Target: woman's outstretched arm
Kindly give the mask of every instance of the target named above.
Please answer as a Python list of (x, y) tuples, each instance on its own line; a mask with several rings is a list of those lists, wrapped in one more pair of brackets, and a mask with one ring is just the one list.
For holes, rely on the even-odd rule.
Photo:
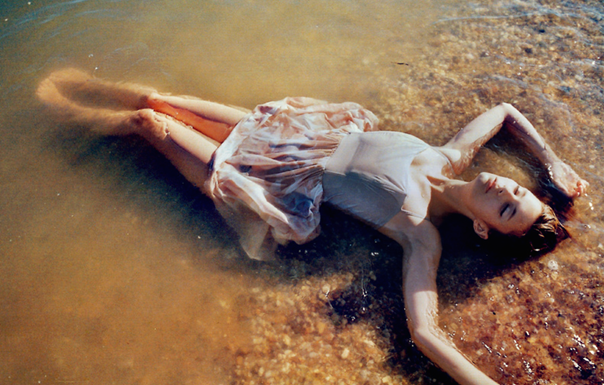
[[(494, 381), (481, 371), (462, 354), (438, 326), (438, 304), (436, 278), (441, 252), (441, 243), (438, 231), (430, 222), (400, 213), (384, 227), (380, 231), (397, 241), (403, 246), (405, 255), (403, 265), (403, 291), (408, 324), (412, 339), (421, 351), (433, 362), (446, 372), (461, 385), (497, 385)], [(399, 230), (405, 229), (404, 233)]]
[(580, 178), (571, 167), (566, 164), (557, 156), (524, 115), (510, 104), (503, 103), (479, 116), (462, 129), (455, 137), (442, 147), (443, 151), (451, 161), (456, 174), (460, 174), (469, 165), (477, 151), (497, 133), (505, 124), (511, 133), (525, 143), (528, 149), (541, 163), (548, 171), (552, 180), (559, 189), (568, 196), (572, 198), (579, 196), (584, 193), (588, 183)]

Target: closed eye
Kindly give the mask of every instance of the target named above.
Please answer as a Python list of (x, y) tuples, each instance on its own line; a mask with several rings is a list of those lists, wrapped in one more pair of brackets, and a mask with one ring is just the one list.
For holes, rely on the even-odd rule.
[(513, 218), (516, 213), (516, 207), (515, 205), (513, 206), (510, 204), (507, 203), (503, 205), (501, 210), (500, 212), (500, 216), (503, 217), (507, 213), (508, 215), (507, 220), (509, 220)]

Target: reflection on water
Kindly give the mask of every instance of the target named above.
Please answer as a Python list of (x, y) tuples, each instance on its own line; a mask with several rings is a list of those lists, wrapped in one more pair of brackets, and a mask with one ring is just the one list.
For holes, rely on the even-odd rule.
[[(0, 268), (0, 371), (3, 382), (20, 383), (257, 383), (400, 383), (453, 382), (421, 356), (408, 338), (400, 292), (400, 249), (366, 228), (326, 208), (323, 236), (309, 245), (283, 248), (279, 264), (260, 264), (240, 258), (215, 210), (164, 160), (136, 139), (101, 139), (49, 123), (32, 96), (38, 81), (56, 67), (76, 66), (110, 79), (136, 81), (176, 93), (191, 94), (247, 107), (288, 95), (305, 95), (337, 101), (355, 100), (377, 112), (385, 129), (408, 131), (438, 145), (446, 141), (458, 128), (489, 107), (503, 101), (513, 103), (533, 121), (555, 150), (592, 183), (590, 194), (578, 202), (575, 217), (567, 224), (574, 236), (553, 253), (524, 263), (512, 252), (501, 255), (459, 229), (457, 218), (446, 224), (445, 251), (440, 276), (442, 325), (460, 348), (482, 369), (502, 383), (596, 383), (604, 381), (601, 358), (604, 350), (602, 282), (602, 161), (603, 43), (601, 30), (604, 8), (600, 2), (519, 1), (508, 4), (483, 1), (467, 5), (463, 2), (356, 1), (352, 2), (178, 1), (116, 1), (18, 2), (0, 5), (0, 148)], [(549, 190), (533, 182), (538, 174), (529, 164), (501, 155), (507, 144), (500, 141), (480, 155), (467, 177), (485, 168), (513, 176), (548, 197)]]

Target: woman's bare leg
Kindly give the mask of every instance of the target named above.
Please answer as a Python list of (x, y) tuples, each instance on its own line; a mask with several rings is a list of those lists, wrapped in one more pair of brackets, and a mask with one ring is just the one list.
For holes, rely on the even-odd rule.
[(87, 126), (93, 131), (106, 135), (119, 135), (138, 134), (147, 140), (159, 151), (170, 160), (184, 177), (198, 187), (205, 193), (204, 184), (209, 172), (208, 164), (217, 146), (216, 144), (199, 133), (177, 122), (150, 109), (145, 109), (134, 111), (118, 111), (107, 109), (98, 109), (81, 106), (64, 97), (51, 80), (47, 79), (39, 85), (37, 92), (38, 97), (47, 105), (52, 108), (55, 113), (63, 122)]
[(147, 101), (149, 95), (156, 91), (154, 88), (126, 82), (111, 82), (96, 78), (83, 71), (73, 68), (66, 68), (52, 73), (47, 79), (51, 81), (63, 95), (72, 100), (81, 104), (91, 106), (97, 108), (102, 106), (122, 110), (135, 110), (145, 108), (149, 108)]
[(233, 107), (192, 97), (184, 96), (177, 96), (165, 95), (154, 92), (149, 95), (147, 102), (149, 107), (155, 110), (166, 114), (195, 128), (195, 129), (221, 143), (227, 138), (233, 127), (250, 111), (245, 109)]
[(155, 89), (131, 83), (115, 83), (94, 78), (81, 70), (70, 68), (54, 72), (47, 79), (54, 83), (59, 91), (70, 99), (75, 100), (83, 104), (133, 110), (147, 108), (166, 114), (186, 124), (190, 125), (198, 131), (222, 144), (232, 129), (250, 110), (242, 108), (228, 106), (188, 96), (174, 96), (157, 93)]

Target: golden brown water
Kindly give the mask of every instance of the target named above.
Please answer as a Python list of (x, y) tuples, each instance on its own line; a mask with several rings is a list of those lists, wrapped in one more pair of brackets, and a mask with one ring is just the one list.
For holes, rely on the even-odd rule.
[[(108, 79), (135, 81), (175, 93), (190, 94), (246, 107), (290, 95), (304, 95), (336, 101), (354, 100), (377, 112), (385, 129), (408, 131), (439, 145), (480, 112), (503, 101), (513, 103), (533, 121), (554, 149), (592, 184), (589, 195), (576, 203), (576, 216), (568, 224), (574, 237), (551, 254), (524, 263), (508, 252), (503, 256), (458, 228), (466, 222), (455, 219), (445, 225), (445, 251), (439, 276), (441, 324), (463, 352), (491, 376), (503, 384), (603, 384), (604, 326), (602, 203), (603, 38), (604, 8), (600, 2), (517, 1), (506, 4), (484, 0), (467, 6), (465, 2), (357, 1), (104, 1), (37, 1), (0, 4), (0, 350), (0, 384), (325, 384), (454, 383), (420, 354), (409, 340), (400, 293), (400, 249), (366, 228), (326, 208), (323, 236), (309, 245), (284, 248), (277, 264), (257, 264), (239, 256), (229, 233), (208, 200), (197, 193), (155, 152), (136, 139), (99, 138), (61, 127), (45, 117), (33, 96), (37, 83), (53, 69), (76, 66)], [(484, 169), (510, 175), (544, 193), (533, 181), (537, 174), (495, 150), (506, 145), (502, 142), (481, 154), (466, 177)]]

